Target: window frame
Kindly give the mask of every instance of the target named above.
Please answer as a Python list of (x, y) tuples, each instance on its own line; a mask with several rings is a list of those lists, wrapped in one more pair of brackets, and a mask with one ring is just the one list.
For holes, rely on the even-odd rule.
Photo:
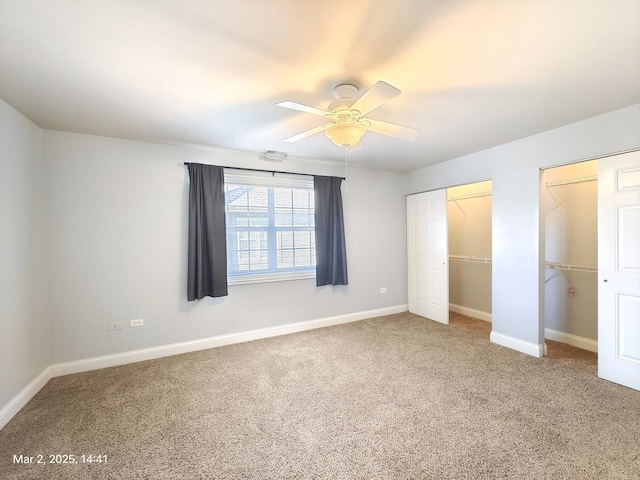
[[(227, 221), (226, 230), (228, 258), (227, 281), (229, 285), (237, 285), (259, 283), (265, 283), (306, 279), (315, 279), (316, 275), (315, 240), (315, 220), (311, 218), (311, 225), (302, 227), (279, 227), (275, 225), (275, 207), (272, 199), (268, 201), (267, 212), (267, 218), (268, 226), (244, 227), (229, 227), (229, 213), (227, 201), (227, 185), (242, 185), (266, 188), (283, 188), (304, 189), (309, 191), (313, 203), (314, 187), (313, 176), (285, 175), (280, 174), (276, 176), (269, 172), (225, 172), (225, 217)], [(267, 231), (267, 259), (277, 265), (277, 231), (310, 231), (310, 244), (311, 266), (304, 268), (279, 271), (268, 270), (263, 273), (255, 272), (235, 274), (230, 272), (232, 250), (229, 244), (229, 236), (231, 231)], [(312, 215), (315, 211), (315, 205), (310, 208)], [(275, 246), (270, 249), (268, 245), (271, 241)], [(293, 247), (293, 254), (295, 257), (295, 247)]]

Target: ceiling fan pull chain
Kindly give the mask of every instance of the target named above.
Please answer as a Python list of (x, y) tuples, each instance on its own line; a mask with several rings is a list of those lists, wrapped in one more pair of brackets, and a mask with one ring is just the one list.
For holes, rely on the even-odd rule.
[(345, 194), (345, 198), (349, 198), (348, 191), (348, 165), (350, 161), (350, 154), (349, 147), (345, 145)]

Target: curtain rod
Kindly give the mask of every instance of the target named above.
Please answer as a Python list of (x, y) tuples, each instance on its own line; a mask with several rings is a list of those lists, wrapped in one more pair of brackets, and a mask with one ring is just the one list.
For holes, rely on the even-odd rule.
[[(242, 167), (224, 166), (218, 165), (214, 165), (225, 169), (229, 169), (247, 171), (261, 172), (270, 173), (273, 175), (278, 174), (296, 175), (303, 176), (320, 176), (318, 175), (293, 172), (273, 170), (261, 169)], [(199, 164), (194, 162), (184, 162), (184, 165), (190, 165), (188, 163)], [(343, 180), (345, 180), (345, 177), (337, 177)]]

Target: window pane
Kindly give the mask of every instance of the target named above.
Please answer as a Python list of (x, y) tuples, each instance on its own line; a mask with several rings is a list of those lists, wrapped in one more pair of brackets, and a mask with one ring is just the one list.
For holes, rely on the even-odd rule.
[(247, 227), (249, 224), (249, 220), (247, 214), (243, 213), (241, 214), (230, 214), (230, 219), (229, 223), (230, 225), (234, 225), (237, 227)]
[(240, 250), (248, 250), (249, 248), (249, 239), (248, 232), (238, 232), (237, 235), (237, 249)]
[(292, 205), (292, 190), (289, 188), (274, 188), (274, 204), (276, 208), (283, 207), (290, 209)]
[(306, 248), (310, 248), (311, 246), (310, 232), (306, 231), (295, 231), (294, 234), (295, 249)]
[(253, 207), (268, 207), (268, 187), (253, 187), (249, 192), (249, 204)]
[(313, 198), (313, 189), (297, 188), (235, 184), (225, 184), (226, 215), (227, 219), (227, 243), (229, 275), (240, 274), (290, 272), (301, 271), (312, 271), (315, 264), (315, 244)]
[(258, 212), (252, 211), (248, 219), (248, 224), (245, 226), (254, 227), (268, 227), (268, 212)]
[(263, 270), (268, 268), (268, 259), (267, 261), (268, 253), (266, 250), (260, 250), (256, 251), (252, 250), (250, 253), (250, 270)]
[(292, 226), (293, 218), (290, 208), (289, 210), (280, 209), (276, 208), (275, 211), (275, 226), (277, 227), (288, 226)]
[(293, 233), (295, 232), (289, 231), (280, 231), (277, 236), (278, 240), (277, 249), (293, 248), (294, 244), (294, 240)]
[(249, 270), (249, 252), (247, 251), (239, 251), (237, 255), (238, 261), (238, 270), (244, 271)]
[(249, 234), (249, 245), (251, 250), (258, 250), (267, 248), (267, 232), (259, 231), (250, 231)]
[(309, 208), (309, 194), (307, 190), (297, 189), (293, 189), (293, 208)]
[(295, 263), (296, 267), (308, 266), (312, 265), (311, 260), (311, 249), (295, 249)]
[(301, 211), (300, 210), (296, 210), (293, 215), (293, 220), (294, 226), (300, 227), (301, 226), (310, 226), (311, 221), (311, 217), (309, 213), (305, 210)]
[(277, 269), (290, 269), (294, 267), (294, 256), (293, 249), (289, 249), (285, 250), (280, 250), (278, 253), (278, 262)]

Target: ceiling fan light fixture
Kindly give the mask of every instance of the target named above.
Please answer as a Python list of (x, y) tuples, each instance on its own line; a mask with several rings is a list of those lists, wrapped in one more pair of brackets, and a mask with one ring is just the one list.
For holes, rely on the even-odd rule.
[(354, 123), (339, 123), (328, 128), (325, 132), (325, 134), (335, 145), (346, 148), (357, 144), (367, 131), (367, 129), (362, 125)]

